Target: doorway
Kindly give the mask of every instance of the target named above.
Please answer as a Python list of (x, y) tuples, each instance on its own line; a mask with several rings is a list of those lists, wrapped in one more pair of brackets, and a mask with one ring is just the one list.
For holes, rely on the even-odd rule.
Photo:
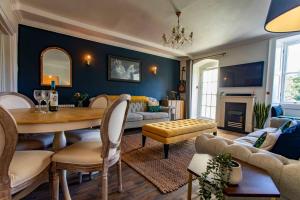
[(218, 88), (218, 72), (219, 72), (218, 68), (219, 64), (218, 60), (206, 59), (196, 63), (193, 65), (192, 86), (192, 114), (191, 112), (193, 118), (202, 118), (215, 119), (216, 117), (217, 90)]

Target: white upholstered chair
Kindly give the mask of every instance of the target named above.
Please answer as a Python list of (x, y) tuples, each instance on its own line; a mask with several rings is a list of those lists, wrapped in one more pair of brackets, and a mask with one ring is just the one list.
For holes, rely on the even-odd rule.
[(130, 98), (132, 98), (128, 95), (122, 95), (107, 108), (102, 120), (101, 131), (101, 140), (84, 142), (79, 142), (69, 146), (54, 154), (52, 158), (53, 181), (52, 184), (53, 191), (52, 192), (54, 199), (58, 199), (59, 184), (58, 173), (59, 170), (65, 170), (79, 172), (87, 172), (102, 171), (102, 200), (108, 200), (108, 168), (118, 163), (118, 169), (119, 191), (122, 191), (121, 161), (121, 156), (120, 145), (122, 136), (124, 131), (125, 121), (127, 116)]
[(15, 151), (18, 135), (17, 130), (16, 123), (14, 119), (6, 109), (0, 106), (0, 200), (20, 199), (24, 197), (31, 192), (41, 184), (48, 181), (51, 161), (51, 157), (54, 152), (48, 151), (37, 150), (27, 151)]
[[(73, 144), (77, 142), (84, 141), (98, 141), (100, 138), (99, 129), (89, 128), (91, 129), (84, 129), (68, 131), (64, 134), (66, 134), (67, 141), (69, 144)], [(101, 108), (105, 109), (109, 106), (110, 102), (108, 96), (106, 95), (98, 95), (97, 97), (93, 98), (89, 105), (90, 108)]]
[[(19, 138), (16, 148), (18, 150), (38, 150), (45, 149), (51, 145), (53, 141), (53, 137), (55, 137), (51, 134), (37, 134), (31, 135), (20, 135)], [(0, 92), (0, 105), (7, 109), (29, 108), (34, 108), (35, 106), (33, 102), (27, 97), (19, 93), (13, 92)]]
[[(21, 135), (17, 138), (19, 138), (16, 148), (18, 150), (39, 150), (48, 148), (52, 143), (53, 141), (53, 134), (38, 134), (30, 135), (32, 134), (28, 135)], [(27, 97), (26, 96), (16, 92), (0, 92), (0, 106), (2, 106), (6, 109), (28, 108), (34, 108), (35, 106), (33, 102)]]

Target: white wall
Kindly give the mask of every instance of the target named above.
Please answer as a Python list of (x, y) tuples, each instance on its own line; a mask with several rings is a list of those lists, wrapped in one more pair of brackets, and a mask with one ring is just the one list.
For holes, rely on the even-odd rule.
[[(220, 88), (218, 90), (218, 95), (222, 92), (229, 93), (248, 93), (255, 94), (258, 101), (264, 102), (266, 99), (266, 84), (267, 80), (268, 64), (269, 40), (262, 40), (264, 41), (253, 42), (253, 43), (227, 49), (209, 53), (210, 54), (200, 55), (196, 57), (203, 57), (220, 53), (226, 52), (226, 55), (221, 57), (215, 58), (213, 59), (219, 60), (219, 66), (221, 67), (234, 65), (254, 62), (261, 61), (265, 62), (264, 68), (264, 72), (263, 87), (242, 87)], [(218, 107), (219, 103), (219, 99), (218, 97), (217, 106), (217, 114), (216, 119), (218, 120), (219, 116)]]
[(265, 63), (264, 68), (264, 72), (263, 87), (242, 87), (234, 88), (236, 87), (228, 88), (219, 88), (219, 94), (220, 92), (231, 93), (248, 93), (255, 94), (257, 98), (257, 101), (261, 101), (261, 102), (265, 101), (266, 93), (267, 67), (268, 69), (268, 55), (269, 41), (267, 40), (266, 40), (258, 42), (247, 45), (241, 46), (234, 48), (226, 50), (225, 49), (226, 55), (223, 57), (219, 58), (219, 66), (221, 67), (234, 65), (255, 62), (260, 61), (264, 61)]

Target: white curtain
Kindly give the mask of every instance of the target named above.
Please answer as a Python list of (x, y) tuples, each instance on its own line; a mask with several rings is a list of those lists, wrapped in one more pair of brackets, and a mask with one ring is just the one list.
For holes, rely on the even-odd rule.
[(0, 32), (0, 92), (9, 91), (17, 91), (17, 39), (16, 34), (12, 35), (7, 35)]

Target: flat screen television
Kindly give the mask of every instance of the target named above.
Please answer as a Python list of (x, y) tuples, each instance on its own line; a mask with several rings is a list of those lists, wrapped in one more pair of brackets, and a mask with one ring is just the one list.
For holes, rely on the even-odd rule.
[(262, 62), (256, 62), (252, 63), (242, 64), (231, 66), (222, 67), (220, 68), (219, 79), (219, 86), (222, 87), (259, 87), (263, 85), (264, 61), (260, 61)]

